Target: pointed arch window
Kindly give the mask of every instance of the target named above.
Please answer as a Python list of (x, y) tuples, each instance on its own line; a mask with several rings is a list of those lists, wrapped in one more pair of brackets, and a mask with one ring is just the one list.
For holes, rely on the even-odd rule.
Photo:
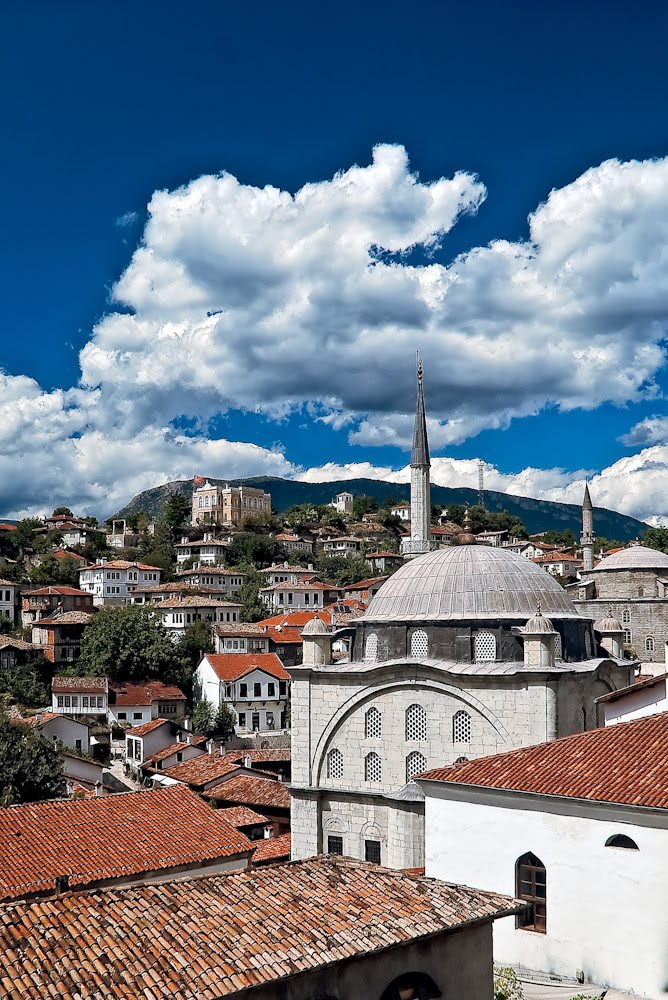
[(406, 757), (406, 782), (409, 782), (416, 775), (426, 770), (427, 766), (427, 761), (423, 754), (415, 750)]
[(476, 662), (488, 662), (496, 660), (496, 637), (490, 630), (480, 630), (474, 634), (474, 657)]
[(366, 755), (364, 763), (364, 777), (365, 781), (369, 781), (380, 782), (382, 775), (382, 766), (380, 757), (376, 752), (372, 752)]
[(421, 705), (413, 704), (407, 708), (405, 715), (405, 737), (406, 741), (420, 741), (427, 739), (427, 730), (426, 711)]
[(382, 719), (380, 711), (376, 707), (371, 707), (365, 714), (365, 739), (380, 738), (382, 734)]
[(365, 662), (376, 662), (378, 659), (378, 638), (377, 634), (372, 632), (367, 635), (365, 645), (364, 658)]
[(655, 652), (655, 641), (652, 636), (648, 636), (645, 641), (645, 648), (646, 652), (651, 653)]
[(521, 899), (531, 904), (529, 910), (517, 916), (515, 926), (540, 933), (546, 933), (547, 919), (547, 890), (546, 869), (541, 860), (534, 853), (528, 852), (516, 861), (516, 896)]
[(343, 777), (343, 756), (341, 752), (338, 748), (331, 748), (327, 755), (327, 777), (336, 779)]
[(460, 710), (455, 713), (453, 720), (453, 742), (458, 743), (469, 743), (471, 739), (471, 717), (467, 711)]
[(630, 624), (630, 613), (629, 609), (624, 609), (622, 613), (622, 623), (623, 625)]
[(411, 646), (410, 644), (411, 653), (410, 654), (412, 658), (422, 658), (428, 656), (429, 648), (428, 635), (424, 630), (418, 629), (411, 634)]

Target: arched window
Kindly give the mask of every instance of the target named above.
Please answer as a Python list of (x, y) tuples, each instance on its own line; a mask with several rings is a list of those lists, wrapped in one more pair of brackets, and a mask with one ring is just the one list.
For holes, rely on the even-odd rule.
[(415, 630), (411, 636), (410, 656), (414, 658), (426, 657), (428, 656), (429, 646), (427, 633), (423, 630)]
[(645, 641), (645, 648), (646, 652), (651, 653), (655, 652), (655, 642), (654, 637), (648, 636)]
[(554, 652), (555, 660), (559, 661), (563, 660), (563, 651), (561, 635), (557, 633), (554, 640)]
[(590, 633), (588, 629), (585, 632), (585, 650), (586, 656), (589, 660), (592, 656), (592, 646)]
[(373, 752), (366, 755), (364, 763), (364, 775), (365, 781), (381, 781), (382, 771), (381, 758), (377, 753)]
[(640, 597), (641, 598), (645, 596), (644, 586), (643, 588), (642, 586), (638, 588), (638, 597)]
[(630, 624), (630, 613), (629, 609), (624, 609), (622, 613), (622, 624)]
[(327, 778), (343, 778), (343, 756), (340, 750), (336, 748), (331, 748), (327, 755)]
[(421, 972), (412, 972), (401, 975), (390, 983), (381, 996), (381, 1000), (433, 1000), (433, 998), (440, 998), (442, 994), (431, 977)]
[(427, 732), (426, 713), (424, 708), (420, 705), (416, 704), (412, 704), (407, 709), (405, 715), (405, 739), (408, 741), (418, 741), (427, 739)]
[(612, 836), (606, 840), (605, 845), (607, 847), (614, 847), (629, 850), (639, 850), (638, 846), (634, 840), (625, 835), (618, 834)]
[(376, 633), (371, 633), (367, 635), (365, 645), (364, 660), (367, 662), (376, 662), (378, 659), (378, 637)]
[(631, 630), (627, 628), (623, 630), (623, 641), (625, 645), (630, 645), (632, 641), (632, 634)]
[(365, 714), (365, 738), (380, 738), (382, 730), (382, 719), (380, 711), (376, 707), (371, 707)]
[(496, 638), (493, 633), (487, 630), (481, 630), (475, 633), (474, 640), (474, 657), (476, 662), (487, 662), (496, 660)]
[(455, 760), (454, 764), (459, 764), (468, 762), (469, 758), (465, 756), (460, 756)]
[(460, 710), (455, 713), (453, 720), (453, 742), (458, 743), (469, 743), (471, 738), (471, 718), (468, 712)]
[(530, 909), (524, 913), (517, 915), (515, 926), (541, 933), (546, 933), (547, 914), (546, 909), (546, 871), (545, 867), (538, 857), (529, 852), (518, 859), (516, 863), (516, 896), (521, 899), (531, 904)]
[(414, 751), (406, 757), (406, 782), (410, 781), (414, 776), (426, 770), (427, 766), (427, 761), (423, 754), (417, 751)]

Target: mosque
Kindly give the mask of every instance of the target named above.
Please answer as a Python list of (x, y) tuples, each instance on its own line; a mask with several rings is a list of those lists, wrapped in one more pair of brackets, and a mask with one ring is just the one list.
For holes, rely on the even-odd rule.
[[(329, 851), (401, 868), (420, 867), (424, 862), (424, 800), (413, 776), (432, 767), (550, 740), (597, 726), (595, 698), (631, 683), (636, 663), (623, 658), (623, 625), (608, 615), (595, 622), (577, 609), (558, 582), (530, 560), (500, 548), (477, 545), (467, 525), (456, 546), (432, 551), (430, 524), (430, 464), (424, 404), (423, 373), (419, 363), (417, 405), (411, 467), (412, 534), (404, 565), (386, 582), (354, 625), (333, 634), (316, 618), (305, 627), (303, 664), (292, 667), (292, 852), (295, 859)], [(332, 640), (346, 639), (350, 650), (349, 661), (332, 662)]]

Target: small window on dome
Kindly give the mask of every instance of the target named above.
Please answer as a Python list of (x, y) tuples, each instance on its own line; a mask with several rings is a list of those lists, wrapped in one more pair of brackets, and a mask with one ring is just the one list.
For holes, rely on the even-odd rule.
[(365, 662), (376, 662), (378, 659), (378, 637), (376, 633), (369, 633), (366, 639), (364, 657)]

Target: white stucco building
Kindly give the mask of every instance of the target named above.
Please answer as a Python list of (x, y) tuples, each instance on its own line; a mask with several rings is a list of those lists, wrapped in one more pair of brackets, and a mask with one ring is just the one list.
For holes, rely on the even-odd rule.
[(663, 673), (654, 677), (650, 677), (636, 681), (627, 687), (603, 696), (598, 699), (599, 712), (603, 717), (603, 724), (607, 726), (663, 712), (668, 711), (668, 673)]
[(95, 606), (117, 605), (130, 603), (132, 594), (136, 588), (160, 583), (161, 570), (157, 567), (125, 560), (101, 560), (98, 564), (86, 567), (79, 572), (80, 590), (93, 595), (93, 602)]
[(241, 608), (240, 604), (210, 597), (184, 595), (159, 602), (156, 611), (162, 615), (162, 623), (172, 637), (176, 640), (183, 635), (188, 626), (200, 621), (206, 621), (212, 624), (238, 623)]
[(549, 975), (629, 992), (653, 1000), (664, 998), (668, 979), (668, 872), (665, 862), (668, 840), (668, 713), (660, 714), (488, 758), (427, 772), (417, 780), (425, 792), (426, 824), (426, 875), (522, 897), (532, 906), (527, 916), (499, 924), (494, 931), (494, 960)]
[(14, 625), (16, 621), (17, 598), (18, 588), (15, 582), (3, 579), (0, 579), (0, 618), (8, 620)]
[(309, 582), (293, 583), (277, 583), (260, 589), (259, 593), (269, 612), (274, 614), (280, 611), (291, 611), (318, 610), (323, 608), (327, 603), (326, 598), (332, 592), (336, 593), (338, 589), (329, 587), (319, 582), (314, 580)]
[(236, 730), (238, 734), (277, 730), (283, 728), (289, 693), (290, 676), (275, 653), (226, 653), (205, 655), (197, 668), (194, 681), (195, 700), (208, 700), (216, 709), (224, 704), (234, 711), (237, 717)]

